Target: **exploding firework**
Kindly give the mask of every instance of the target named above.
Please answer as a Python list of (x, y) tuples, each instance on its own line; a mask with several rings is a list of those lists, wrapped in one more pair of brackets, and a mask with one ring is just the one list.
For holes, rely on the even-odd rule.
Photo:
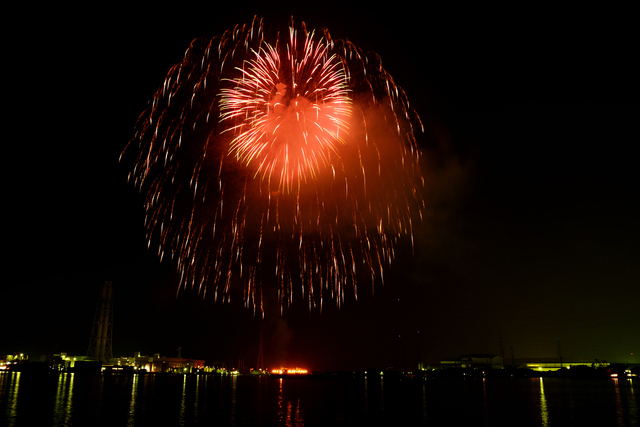
[(287, 31), (268, 39), (261, 20), (254, 19), (253, 24), (240, 26), (210, 40), (194, 39), (181, 62), (171, 68), (164, 82), (138, 120), (136, 134), (122, 154), (135, 156), (130, 178), (145, 196), (147, 238), (150, 246), (157, 244), (159, 256), (176, 259), (182, 288), (189, 286), (227, 302), (241, 288), (245, 306), (264, 315), (265, 301), (277, 295), (281, 312), (298, 295), (308, 302), (309, 308), (320, 307), (328, 296), (340, 307), (349, 292), (357, 299), (358, 285), (364, 282), (373, 289), (377, 280), (383, 282), (384, 268), (392, 263), (399, 240), (413, 241), (414, 223), (421, 218), (424, 207), (418, 147), (414, 134), (423, 127), (406, 96), (382, 66), (377, 54), (366, 55), (349, 41), (332, 39), (327, 29), (319, 36), (302, 25), (297, 30), (291, 20)]

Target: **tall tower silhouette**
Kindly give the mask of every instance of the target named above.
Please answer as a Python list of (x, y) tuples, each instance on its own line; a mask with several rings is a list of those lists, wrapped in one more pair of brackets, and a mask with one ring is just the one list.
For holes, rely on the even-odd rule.
[(96, 310), (90, 342), (87, 352), (87, 356), (95, 358), (99, 361), (104, 364), (108, 363), (113, 357), (112, 345), (113, 315), (113, 290), (111, 282), (105, 282), (101, 290)]
[(260, 332), (259, 345), (256, 369), (260, 371), (264, 370), (263, 349), (263, 326), (261, 323)]

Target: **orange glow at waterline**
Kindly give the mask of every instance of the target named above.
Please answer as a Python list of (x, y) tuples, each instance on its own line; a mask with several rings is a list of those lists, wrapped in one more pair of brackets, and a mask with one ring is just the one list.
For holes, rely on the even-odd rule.
[(299, 368), (298, 367), (294, 368), (282, 368), (282, 367), (278, 369), (273, 369), (271, 370), (271, 374), (278, 375), (291, 375), (308, 374), (308, 373), (307, 369)]

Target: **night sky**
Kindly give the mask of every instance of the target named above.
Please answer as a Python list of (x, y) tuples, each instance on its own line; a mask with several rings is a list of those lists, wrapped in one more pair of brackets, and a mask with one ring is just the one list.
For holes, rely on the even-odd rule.
[(285, 24), (291, 14), (310, 28), (329, 27), (333, 38), (347, 38), (365, 50), (377, 52), (398, 85), (404, 89), (426, 126), (419, 138), (425, 161), (427, 216), (416, 233), (415, 256), (402, 249), (374, 295), (364, 291), (356, 303), (349, 298), (340, 310), (326, 303), (322, 313), (310, 312), (301, 300), (282, 316), (269, 316), (263, 323), (266, 366), (293, 365), (318, 370), (412, 367), (419, 361), (436, 362), (442, 357), (473, 353), (499, 353), (501, 340), (506, 357), (557, 357), (559, 347), (563, 358), (633, 362), (640, 361), (640, 205), (637, 174), (638, 96), (630, 10), (480, 9), (387, 6), (341, 8), (318, 2), (318, 10), (237, 3), (238, 10), (180, 2), (180, 6), (151, 6), (147, 9), (110, 6), (82, 9), (17, 10), (15, 30), (3, 42), (5, 219), (0, 354), (86, 353), (101, 283), (112, 280), (115, 295), (113, 355), (130, 357), (137, 351), (174, 357), (181, 346), (183, 356), (215, 361), (243, 359), (249, 367), (256, 364), (261, 321), (238, 302), (224, 305), (185, 290), (176, 296), (178, 277), (171, 261), (160, 262), (145, 245), (142, 200), (126, 179), (127, 170), (117, 161), (121, 151), (133, 135), (135, 122), (172, 65), (180, 60), (193, 37), (211, 38), (257, 14), (273, 25)]

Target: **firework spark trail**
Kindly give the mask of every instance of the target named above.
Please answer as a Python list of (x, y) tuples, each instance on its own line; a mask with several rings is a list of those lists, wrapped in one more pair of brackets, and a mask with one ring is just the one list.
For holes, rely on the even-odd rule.
[(418, 165), (420, 152), (413, 132), (423, 126), (405, 95), (382, 66), (377, 54), (366, 55), (349, 41), (333, 40), (326, 29), (320, 38), (303, 25), (297, 31), (291, 21), (284, 43), (278, 35), (268, 42), (260, 19), (249, 25), (238, 26), (209, 41), (194, 39), (181, 62), (170, 69), (164, 82), (138, 120), (135, 136), (122, 154), (136, 157), (129, 177), (146, 197), (146, 227), (149, 246), (157, 244), (159, 257), (176, 259), (182, 287), (197, 287), (200, 292), (213, 291), (214, 299), (228, 302), (235, 287), (241, 286), (245, 306), (264, 315), (265, 302), (276, 288), (281, 311), (291, 303), (296, 292), (307, 301), (309, 308), (322, 307), (324, 295), (331, 297), (339, 307), (349, 291), (357, 298), (358, 283), (368, 276), (372, 291), (377, 277), (383, 282), (384, 267), (392, 263), (397, 243), (407, 235), (413, 245), (413, 223), (422, 218), (424, 181)]

